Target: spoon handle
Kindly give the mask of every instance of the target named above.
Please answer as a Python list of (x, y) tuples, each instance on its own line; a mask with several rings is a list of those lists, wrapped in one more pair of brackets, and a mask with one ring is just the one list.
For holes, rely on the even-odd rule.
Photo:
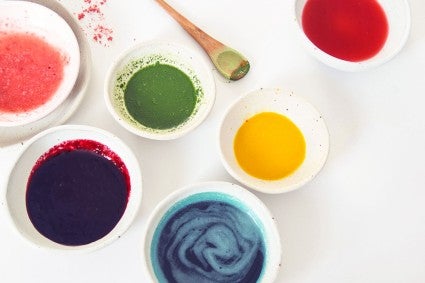
[(176, 11), (176, 10), (163, 0), (156, 0), (156, 2), (160, 4), (167, 12), (169, 14), (191, 35), (204, 49), (207, 53), (211, 56), (215, 50), (224, 46), (225, 45), (210, 36), (195, 25), (182, 15)]

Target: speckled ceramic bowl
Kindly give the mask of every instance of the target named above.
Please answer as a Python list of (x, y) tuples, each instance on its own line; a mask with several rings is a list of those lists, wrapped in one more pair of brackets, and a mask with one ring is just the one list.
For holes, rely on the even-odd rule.
[(65, 101), (73, 88), (79, 73), (80, 61), (80, 51), (77, 39), (71, 28), (64, 19), (55, 12), (41, 5), (35, 3), (23, 1), (0, 1), (0, 36), (17, 33), (34, 35), (41, 39), (60, 52), (64, 59), (63, 78), (58, 87), (50, 99), (43, 104), (31, 110), (23, 112), (12, 112), (0, 111), (0, 127), (13, 127), (25, 125), (37, 121), (51, 113)]
[[(209, 113), (215, 101), (215, 84), (211, 71), (203, 58), (194, 51), (182, 45), (168, 42), (149, 42), (136, 45), (123, 53), (115, 62), (110, 69), (105, 82), (105, 98), (108, 109), (117, 122), (126, 129), (135, 134), (146, 138), (158, 140), (168, 140), (178, 138), (186, 134), (194, 129), (202, 123)], [(186, 120), (176, 126), (163, 129), (155, 129), (140, 123), (130, 114), (126, 106), (124, 96), (126, 87), (128, 82), (135, 73), (144, 68), (158, 63), (173, 66), (187, 75), (192, 82), (196, 91), (196, 102), (194, 110)]]
[[(6, 200), (7, 208), (12, 222), (20, 234), (33, 245), (53, 251), (78, 252), (84, 252), (96, 250), (106, 245), (119, 238), (128, 228), (135, 217), (141, 202), (142, 192), (142, 179), (138, 161), (128, 147), (119, 139), (115, 136), (103, 130), (91, 127), (80, 125), (65, 125), (52, 128), (38, 134), (26, 143), (12, 170), (7, 183)], [(40, 157), (53, 148), (66, 142), (74, 140), (89, 140), (97, 142), (118, 156), (128, 171), (129, 183), (129, 192), (127, 204), (124, 213), (110, 232), (103, 237), (90, 243), (82, 245), (68, 245), (60, 244), (51, 240), (39, 232), (32, 223), (29, 216), (26, 203), (27, 191), (27, 185), (33, 169)], [(78, 199), (78, 197), (73, 197), (69, 199)]]
[[(189, 282), (187, 278), (201, 283), (200, 278), (214, 280), (215, 276), (222, 276), (233, 279), (246, 276), (257, 277), (259, 283), (273, 283), (281, 266), (281, 248), (280, 237), (274, 219), (265, 205), (253, 194), (246, 189), (235, 184), (224, 182), (207, 182), (187, 186), (173, 193), (158, 204), (152, 213), (148, 221), (142, 250), (144, 265), (153, 282), (167, 282), (164, 278), (163, 269), (156, 264), (158, 258), (156, 249), (161, 246), (159, 236), (165, 225), (172, 223), (173, 227), (177, 228), (177, 234), (172, 232), (168, 235), (176, 235), (172, 242), (183, 242), (168, 251), (174, 255), (169, 265), (175, 267), (183, 264), (184, 275), (174, 270), (174, 276), (181, 282)], [(199, 218), (192, 218), (194, 226), (185, 221), (182, 226), (172, 220), (178, 210), (180, 217), (193, 217), (189, 215), (184, 216), (179, 213), (190, 205), (197, 204), (202, 202), (221, 202), (240, 209), (243, 216), (231, 213), (235, 211), (225, 206), (212, 207), (207, 204), (199, 212)], [(247, 217), (258, 228), (259, 234), (251, 239), (254, 227), (238, 223), (247, 221)], [(258, 235), (263, 243), (263, 252), (259, 252)], [(254, 254), (256, 259), (262, 258), (262, 263), (252, 260)], [(200, 261), (192, 259), (197, 257)]]
[[(221, 125), (219, 137), (219, 143), (222, 161), (227, 171), (238, 181), (251, 188), (264, 193), (274, 194), (288, 192), (301, 187), (313, 179), (319, 172), (324, 165), (329, 151), (329, 134), (323, 118), (319, 112), (309, 103), (294, 93), (280, 89), (264, 89), (251, 92), (243, 96), (227, 110)], [(290, 175), (281, 179), (275, 180), (264, 180), (251, 176), (241, 168), (236, 158), (234, 150), (234, 141), (236, 133), (245, 121), (256, 114), (261, 112), (274, 112), (283, 115), (291, 120), (300, 130), (304, 137), (306, 145), (306, 151), (305, 158), (301, 165)]]
[(400, 52), (408, 39), (411, 21), (410, 16), (410, 8), (407, 0), (377, 0), (384, 11), (386, 15), (388, 23), (388, 35), (384, 45), (378, 53), (372, 57), (364, 61), (354, 62), (343, 60), (330, 55), (318, 48), (307, 36), (304, 31), (302, 21), (302, 16), (304, 8), (308, 0), (293, 0), (294, 18), (295, 27), (302, 43), (311, 54), (317, 59), (323, 63), (334, 68), (345, 71), (360, 71), (376, 67), (385, 63), (390, 60)]

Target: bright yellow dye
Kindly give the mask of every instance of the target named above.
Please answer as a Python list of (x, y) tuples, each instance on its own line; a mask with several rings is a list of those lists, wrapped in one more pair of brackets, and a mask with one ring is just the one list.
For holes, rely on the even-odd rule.
[(301, 165), (305, 158), (306, 148), (306, 144), (303, 134), (293, 122), (285, 116), (272, 112), (262, 112), (250, 118), (241, 126), (236, 135), (234, 141), (234, 150), (237, 161), (244, 171), (254, 177), (266, 180), (277, 180), (286, 177), (295, 171)]

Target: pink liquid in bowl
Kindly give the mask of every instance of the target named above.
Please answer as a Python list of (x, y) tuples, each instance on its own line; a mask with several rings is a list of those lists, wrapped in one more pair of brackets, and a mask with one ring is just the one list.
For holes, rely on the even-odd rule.
[(67, 60), (61, 52), (40, 38), (32, 34), (22, 33), (0, 33), (0, 111), (12, 113), (20, 113), (29, 111), (39, 107), (51, 99), (59, 87), (64, 77), (64, 67), (67, 62)]

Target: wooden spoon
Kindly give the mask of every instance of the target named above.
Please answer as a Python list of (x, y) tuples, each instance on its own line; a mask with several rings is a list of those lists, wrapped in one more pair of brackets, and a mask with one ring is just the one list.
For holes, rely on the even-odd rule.
[(238, 80), (244, 77), (248, 72), (250, 68), (250, 64), (244, 56), (235, 50), (214, 39), (192, 23), (163, 0), (156, 0), (187, 32), (200, 44), (209, 56), (213, 63), (217, 68), (218, 71), (226, 78), (232, 80)]

